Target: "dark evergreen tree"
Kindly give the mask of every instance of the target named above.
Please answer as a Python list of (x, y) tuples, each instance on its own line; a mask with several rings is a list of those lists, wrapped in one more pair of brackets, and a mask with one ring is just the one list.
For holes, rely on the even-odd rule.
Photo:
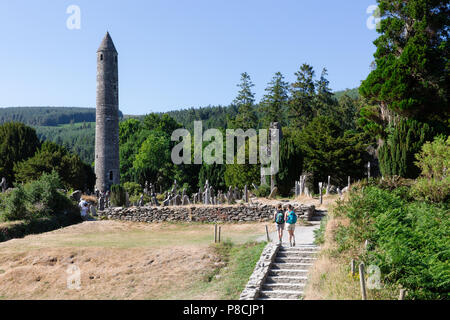
[(263, 125), (267, 128), (271, 122), (278, 122), (282, 125), (286, 124), (285, 123), (284, 115), (287, 109), (289, 98), (288, 94), (289, 86), (287, 82), (283, 81), (284, 77), (280, 72), (277, 72), (265, 90), (267, 92), (263, 99), (261, 103), (261, 110), (264, 114), (263, 121)]
[(380, 36), (374, 42), (377, 48), (375, 56), (375, 68), (363, 82), (360, 87), (360, 93), (369, 100), (370, 105), (378, 105), (381, 109), (381, 115), (385, 121), (395, 121), (390, 112), (409, 118), (436, 120), (448, 123), (449, 117), (448, 87), (450, 82), (448, 34), (449, 29), (450, 9), (448, 1), (440, 0), (411, 0), (407, 1), (389, 0), (377, 0), (381, 15)]
[(333, 183), (342, 187), (347, 184), (347, 176), (358, 178), (363, 178), (365, 173), (365, 165), (369, 157), (366, 150), (368, 146), (367, 139), (364, 135), (349, 131), (343, 132), (339, 124), (336, 120), (329, 117), (320, 116), (313, 119), (301, 132), (300, 137), (304, 159), (303, 165), (304, 171), (313, 174), (313, 178), (314, 190), (318, 191), (318, 182), (325, 182), (330, 174)]
[(305, 126), (314, 116), (315, 107), (314, 105), (315, 95), (316, 95), (315, 91), (314, 72), (313, 67), (307, 64), (303, 64), (298, 72), (295, 73), (297, 80), (291, 84), (291, 99), (289, 103), (290, 123), (296, 127), (301, 128)]
[(435, 129), (427, 123), (423, 123), (416, 120), (407, 120), (403, 119), (395, 127), (391, 128), (392, 132), (389, 134), (387, 139), (379, 150), (379, 160), (381, 173), (385, 176), (391, 176), (396, 175), (407, 178), (417, 178), (420, 173), (419, 168), (414, 164), (415, 158), (415, 154), (419, 152), (423, 144), (427, 141), (432, 141), (433, 137), (436, 133)]
[(33, 156), (40, 147), (40, 142), (34, 129), (21, 123), (12, 122), (0, 125), (0, 179), (4, 176), (11, 187), (15, 180), (15, 176), (13, 168), (15, 163), (25, 160)]
[(258, 127), (258, 123), (254, 108), (254, 94), (252, 91), (253, 84), (249, 75), (246, 72), (241, 74), (241, 82), (237, 85), (240, 89), (237, 96), (233, 102), (238, 108), (238, 113), (232, 122), (231, 127), (236, 128), (240, 128), (244, 130)]

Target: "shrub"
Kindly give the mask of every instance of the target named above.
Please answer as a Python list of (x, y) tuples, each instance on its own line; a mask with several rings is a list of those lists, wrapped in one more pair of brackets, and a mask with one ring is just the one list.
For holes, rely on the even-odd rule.
[(3, 213), (1, 216), (1, 220), (6, 221), (10, 221), (21, 220), (29, 218), (30, 213), (29, 212), (26, 205), (27, 201), (27, 196), (24, 187), (21, 185), (17, 185), (8, 195), (5, 199), (5, 205)]
[(409, 119), (407, 120), (403, 119), (392, 129), (385, 142), (379, 149), (379, 155), (380, 169), (384, 177), (396, 175), (406, 178), (416, 178), (419, 174), (419, 169), (414, 163), (414, 156), (425, 142), (431, 140), (435, 134), (435, 131), (429, 124)]
[(123, 185), (124, 188), (128, 193), (130, 197), (133, 196), (138, 196), (143, 193), (143, 189), (140, 184), (139, 184), (135, 182), (125, 182)]
[(75, 203), (70, 200), (65, 194), (61, 193), (58, 189), (61, 185), (61, 180), (55, 171), (50, 174), (43, 174), (38, 180), (29, 182), (23, 186), (19, 184), (9, 193), (3, 196), (5, 204), (3, 207), (0, 207), (2, 220), (6, 221), (25, 220), (31, 220), (42, 217), (48, 217), (61, 215), (72, 219), (79, 216), (79, 211)]
[(335, 235), (339, 250), (360, 249), (366, 239), (371, 245), (368, 250), (361, 254), (360, 259), (367, 263), (378, 266), (382, 273), (382, 280), (389, 285), (401, 285), (408, 290), (408, 297), (414, 299), (448, 299), (450, 295), (450, 278), (448, 261), (450, 257), (450, 223), (448, 206), (415, 201), (411, 202), (403, 196), (405, 189), (391, 191), (369, 186), (351, 194), (347, 203), (339, 203), (336, 209), (337, 213), (350, 219), (348, 226), (340, 226)]
[(423, 145), (422, 151), (415, 156), (416, 160), (415, 164), (421, 169), (421, 175), (417, 180), (413, 188), (413, 193), (419, 200), (426, 200), (434, 202), (447, 202), (450, 197), (450, 175), (448, 175), (447, 171), (450, 166), (450, 136), (446, 139), (442, 136), (438, 136), (432, 143), (428, 142)]
[(119, 185), (112, 185), (111, 188), (111, 201), (112, 205), (122, 207), (120, 206), (124, 206), (126, 203), (126, 192), (123, 186)]
[(270, 191), (270, 186), (266, 184), (262, 184), (258, 189), (254, 190), (255, 195), (258, 197), (268, 197), (270, 195), (271, 189)]

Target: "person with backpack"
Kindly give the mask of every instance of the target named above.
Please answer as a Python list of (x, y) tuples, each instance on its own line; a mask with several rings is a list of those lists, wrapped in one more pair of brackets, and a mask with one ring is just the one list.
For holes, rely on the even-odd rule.
[(289, 238), (290, 246), (295, 246), (295, 233), (294, 235), (295, 229), (295, 225), (297, 221), (297, 216), (291, 204), (288, 204), (288, 209), (285, 215), (285, 220), (287, 224), (287, 230), (289, 234)]
[(283, 232), (285, 224), (285, 215), (282, 209), (282, 205), (278, 203), (277, 208), (274, 214), (274, 222), (276, 223), (278, 234), (279, 240), (279, 244), (283, 243), (282, 242)]

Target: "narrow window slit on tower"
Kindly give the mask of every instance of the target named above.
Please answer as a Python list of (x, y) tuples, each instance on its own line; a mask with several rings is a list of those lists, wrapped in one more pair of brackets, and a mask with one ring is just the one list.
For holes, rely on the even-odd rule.
[(110, 181), (113, 181), (113, 171), (110, 171), (109, 173), (109, 177)]
[(103, 58), (103, 54), (100, 55), (100, 59), (102, 62)]

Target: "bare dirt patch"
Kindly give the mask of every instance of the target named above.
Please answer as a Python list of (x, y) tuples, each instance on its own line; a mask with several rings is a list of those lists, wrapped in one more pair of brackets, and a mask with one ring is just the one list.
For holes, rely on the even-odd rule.
[[(218, 290), (190, 290), (207, 275), (211, 273), (220, 261), (210, 246), (213, 241), (213, 225), (208, 224), (170, 223), (151, 224), (114, 221), (94, 221), (80, 224), (38, 235), (31, 235), (21, 239), (14, 239), (0, 244), (0, 298), (5, 299), (186, 299), (218, 299)], [(252, 240), (264, 233), (264, 223), (248, 223), (244, 224), (222, 224), (222, 239), (228, 238), (237, 243)], [(75, 264), (81, 271), (81, 290), (76, 290), (67, 288), (68, 267)]]

